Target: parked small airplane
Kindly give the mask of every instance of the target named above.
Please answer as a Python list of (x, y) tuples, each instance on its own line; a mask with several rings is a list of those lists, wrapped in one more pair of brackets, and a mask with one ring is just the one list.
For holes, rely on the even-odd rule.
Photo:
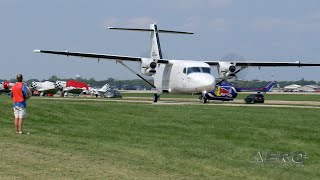
[(239, 88), (234, 86), (227, 82), (221, 82), (221, 83), (216, 85), (214, 90), (208, 92), (203, 95), (201, 95), (199, 99), (204, 103), (206, 103), (210, 100), (229, 101), (233, 101), (237, 96), (239, 91), (240, 92), (257, 92), (259, 93), (264, 92), (262, 93), (270, 92), (275, 84), (274, 80), (265, 87), (261, 88)]
[(102, 88), (98, 89), (96, 94), (101, 97), (106, 97), (106, 93), (109, 89), (110, 91), (110, 85), (109, 84), (105, 84)]
[(104, 95), (109, 89), (110, 91), (110, 86), (108, 83), (103, 86), (104, 87), (99, 88), (95, 88), (89, 87), (89, 89), (91, 96), (95, 96), (97, 97), (99, 96), (104, 97)]
[(70, 93), (79, 95), (80, 94), (85, 90), (87, 90), (89, 89), (87, 84), (85, 84), (85, 83), (73, 80), (69, 80), (71, 81), (56, 81), (55, 86), (61, 92), (61, 96), (65, 96), (66, 97)]
[(35, 92), (41, 93), (38, 95), (42, 96), (49, 95), (47, 94), (52, 94), (52, 95), (58, 92), (58, 90), (55, 86), (55, 83), (48, 81), (41, 82), (37, 82), (33, 81), (30, 86), (30, 90), (35, 94)]
[[(298, 61), (294, 62), (262, 62), (257, 61), (253, 62), (239, 61), (206, 61), (184, 60), (175, 60), (163, 59), (161, 48), (160, 46), (159, 33), (184, 34), (193, 34), (192, 32), (188, 32), (165, 30), (159, 30), (156, 24), (151, 24), (149, 29), (125, 28), (118, 28), (110, 27), (108, 29), (147, 32), (151, 32), (151, 49), (150, 58), (105, 54), (87, 53), (63, 51), (39, 50), (35, 50), (32, 52), (71, 56), (91, 58), (98, 59), (114, 60), (125, 67), (132, 72), (158, 90), (158, 94), (154, 94), (154, 102), (156, 102), (162, 92), (179, 93), (200, 93), (205, 94), (206, 92), (214, 90), (216, 84), (219, 84), (223, 81), (236, 77), (236, 74), (248, 67), (259, 67), (294, 66), (298, 67), (305, 66), (320, 66), (320, 64), (302, 63)], [(124, 61), (129, 61), (140, 62), (141, 66), (141, 72), (143, 75), (152, 76), (154, 79), (154, 84), (149, 82), (138, 73), (124, 63)], [(217, 79), (212, 75), (210, 66), (216, 66), (219, 76)]]
[(0, 85), (0, 92), (10, 92), (11, 91), (11, 87), (15, 84), (14, 83), (10, 83), (9, 81), (3, 81), (5, 82), (1, 82)]

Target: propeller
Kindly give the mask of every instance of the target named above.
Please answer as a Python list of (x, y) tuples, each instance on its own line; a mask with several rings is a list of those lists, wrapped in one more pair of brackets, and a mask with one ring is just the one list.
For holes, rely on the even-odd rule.
[[(232, 53), (228, 53), (221, 58), (221, 61), (229, 62), (233, 65), (229, 67), (229, 71), (233, 73), (234, 74), (234, 78), (233, 79), (237, 81), (237, 80), (246, 79), (248, 71), (242, 71), (247, 68), (245, 67), (238, 67), (237, 68), (236, 63), (241, 61), (242, 62), (246, 62), (247, 60), (242, 56), (236, 53), (230, 52)], [(222, 79), (219, 83), (223, 82), (226, 79)]]

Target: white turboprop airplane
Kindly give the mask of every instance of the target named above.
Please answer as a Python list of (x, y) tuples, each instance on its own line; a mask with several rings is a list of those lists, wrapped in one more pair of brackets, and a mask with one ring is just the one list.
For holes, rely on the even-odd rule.
[[(177, 60), (163, 59), (159, 39), (159, 33), (188, 34), (193, 34), (192, 32), (188, 32), (165, 30), (158, 29), (156, 24), (151, 24), (149, 29), (125, 28), (119, 28), (109, 27), (109, 29), (135, 31), (150, 32), (152, 44), (151, 47), (151, 54), (150, 58), (105, 54), (87, 53), (63, 51), (39, 50), (34, 50), (34, 52), (70, 56), (92, 58), (100, 60), (114, 60), (122, 65), (158, 90), (158, 93), (154, 95), (154, 102), (158, 102), (157, 101), (161, 92), (180, 93), (201, 93), (204, 95), (205, 93), (214, 89), (216, 84), (218, 84), (223, 81), (235, 77), (237, 73), (248, 67), (265, 67), (288, 66), (294, 66), (298, 67), (305, 66), (320, 66), (320, 64), (315, 64), (296, 62), (248, 62), (238, 61), (234, 62), (216, 61), (206, 61), (184, 60)], [(141, 63), (141, 74), (154, 77), (154, 84), (152, 84), (125, 64), (124, 61), (133, 61)], [(220, 78), (216, 78), (212, 75), (210, 66), (216, 66)]]
[(40, 96), (44, 96), (48, 94), (54, 94), (58, 92), (58, 90), (55, 85), (55, 83), (48, 81), (41, 82), (37, 82), (33, 81), (30, 86), (30, 89), (33, 91), (38, 91)]

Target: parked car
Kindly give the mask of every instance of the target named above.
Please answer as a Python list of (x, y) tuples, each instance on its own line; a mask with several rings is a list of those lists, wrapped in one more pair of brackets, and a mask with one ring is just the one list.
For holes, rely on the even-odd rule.
[(105, 97), (108, 98), (122, 98), (122, 96), (118, 90), (107, 90), (105, 94)]
[(244, 101), (247, 103), (264, 103), (264, 95), (260, 93), (256, 93), (258, 94), (251, 94), (246, 97), (245, 97)]

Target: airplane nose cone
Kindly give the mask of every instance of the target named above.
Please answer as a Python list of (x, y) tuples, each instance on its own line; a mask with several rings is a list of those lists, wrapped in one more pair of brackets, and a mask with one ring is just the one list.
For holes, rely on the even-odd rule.
[(195, 89), (202, 92), (205, 91), (209, 91), (214, 89), (215, 81), (215, 79), (213, 75), (206, 73), (195, 73), (194, 76), (191, 77), (193, 81), (192, 82), (195, 87)]
[(209, 76), (202, 77), (204, 78), (201, 80), (201, 89), (204, 90), (212, 90), (214, 86), (215, 82), (215, 78), (211, 75)]

